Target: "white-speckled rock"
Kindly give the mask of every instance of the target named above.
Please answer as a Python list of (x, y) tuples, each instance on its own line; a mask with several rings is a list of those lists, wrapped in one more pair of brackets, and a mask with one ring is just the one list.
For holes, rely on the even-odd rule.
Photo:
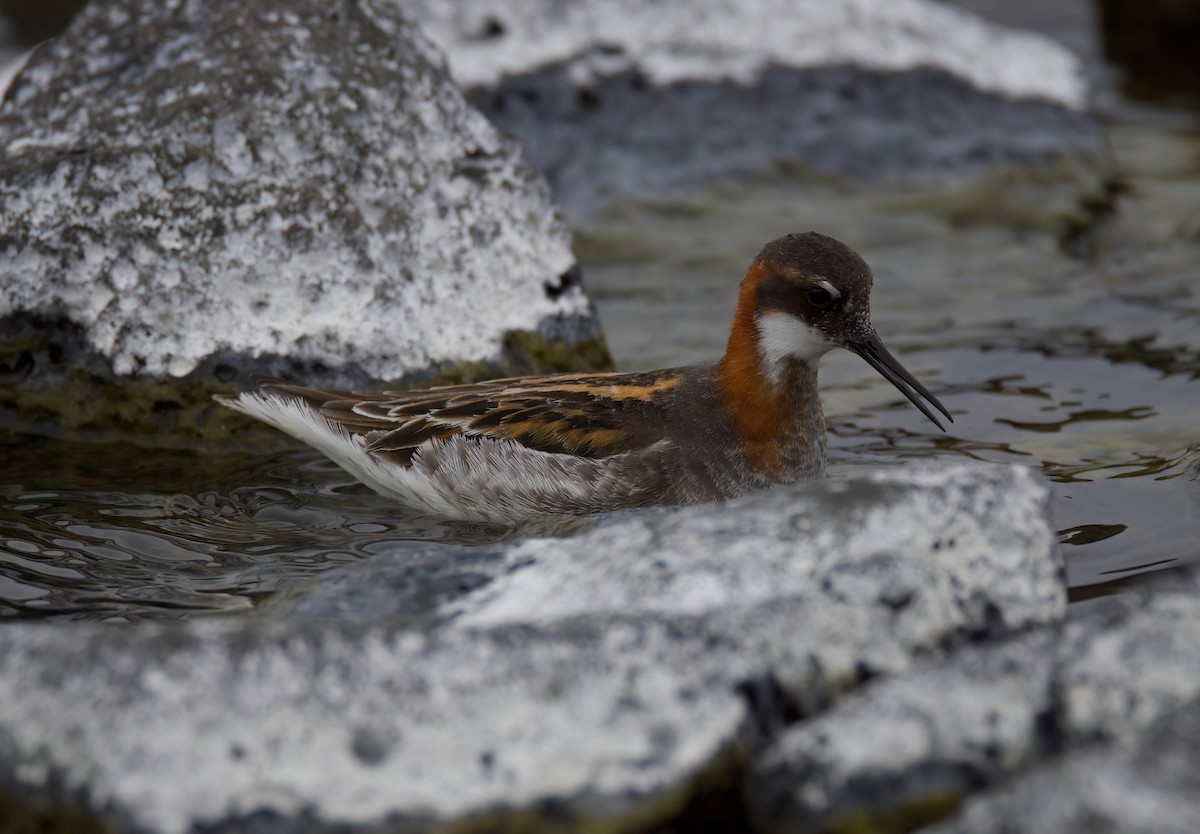
[(1200, 698), (1200, 570), (1171, 571), (1144, 583), (1144, 589), (1108, 604), (1110, 622), (1099, 628), (1095, 622), (1082, 621), (1072, 626), (1072, 650), (1065, 655), (1059, 686), (1062, 708), (1063, 732), (1082, 740), (1119, 737), (1143, 729), (1175, 709)]
[(1192, 702), (1163, 716), (1145, 731), (1108, 748), (1085, 748), (1024, 774), (1012, 784), (969, 801), (959, 816), (948, 822), (921, 830), (922, 834), (1062, 834), (1069, 831), (1091, 834), (1196, 834), (1200, 826), (1200, 702)]
[(592, 339), (598, 332), (588, 301), (572, 275), (570, 240), (543, 180), (525, 164), (517, 147), (468, 104), (445, 72), (441, 56), (392, 3), (379, 0), (208, 2), (197, 0), (99, 0), (88, 5), (63, 36), (35, 53), (14, 83), (0, 113), (0, 322), (57, 322), (77, 326), (87, 347), (119, 376), (183, 376), (222, 355), (244, 370), (309, 370), (305, 377), (363, 384), (456, 362), (502, 358), (506, 331), (541, 331), (554, 339)]
[[(402, 610), (387, 612), (373, 592), (407, 567), (384, 560), (347, 570), (336, 592), (292, 618), (259, 625), (205, 624), (184, 628), (12, 625), (0, 631), (0, 782), (83, 799), (123, 825), (169, 834), (252, 816), (263, 830), (302, 832), (347, 825), (455, 823), (487, 813), (498, 828), (546, 819), (562, 825), (671, 814), (705, 769), (720, 768), (729, 749), (753, 749), (798, 712), (809, 715), (868, 676), (902, 671), (920, 657), (1062, 617), (1065, 603), (1056, 544), (1047, 515), (1047, 488), (1029, 469), (956, 463), (864, 472), (849, 480), (760, 493), (735, 504), (617, 515), (577, 537), (516, 543), (498, 560), (471, 560), (463, 570), (498, 578), (448, 604), (438, 625), (417, 632)], [(373, 619), (331, 619), (352, 608), (354, 577), (377, 614)]]
[[(514, 546), (507, 557), (514, 569), (463, 603), (461, 623), (475, 625), (549, 622), (587, 612), (646, 610), (693, 615), (787, 595), (845, 607), (851, 620), (876, 606), (888, 616), (892, 637), (924, 642), (926, 629), (953, 631), (955, 622), (993, 622), (997, 628), (1017, 628), (1059, 617), (1066, 603), (1055, 542), (1041, 526), (1043, 485), (1034, 471), (1013, 467), (969, 466), (940, 463), (880, 469), (845, 479), (769, 491), (722, 505), (648, 514), (600, 526), (570, 540), (569, 549), (556, 540), (532, 539)], [(1037, 551), (1046, 555), (1020, 572), (1011, 572), (1012, 562)], [(891, 618), (894, 610), (908, 613), (919, 608), (923, 615)], [(912, 636), (903, 634), (904, 623), (919, 628)]]
[[(789, 729), (757, 759), (745, 781), (746, 794), (758, 822), (766, 828), (821, 828), (847, 817), (875, 813), (885, 817), (907, 808), (920, 808), (972, 793), (1026, 770), (1034, 774), (1013, 791), (1001, 790), (948, 831), (1073, 831), (1085, 828), (1061, 824), (1060, 814), (1082, 821), (1092, 809), (1101, 817), (1129, 821), (1157, 818), (1111, 802), (1087, 782), (1115, 784), (1130, 766), (1125, 747), (1150, 750), (1143, 733), (1200, 696), (1200, 572), (1164, 574), (1139, 591), (1089, 604), (1093, 609), (1059, 628), (1037, 630), (1000, 644), (970, 649), (866, 686), (828, 712)], [(1159, 769), (1136, 784), (1142, 797), (1174, 796), (1195, 762)], [(1170, 831), (1184, 831), (1178, 808), (1166, 801), (1162, 809)], [(1020, 825), (1005, 827), (1005, 815), (1023, 803)], [(1072, 755), (1067, 764), (1042, 764), (1066, 752)], [(1154, 830), (1119, 826), (1094, 830)], [(1088, 762), (1098, 748), (1103, 750), (1095, 765)]]
[(961, 795), (1030, 764), (1043, 754), (1054, 728), (1045, 718), (1054, 701), (1053, 686), (1058, 665), (1059, 635), (1051, 630), (1041, 630), (1003, 645), (966, 649), (945, 660), (920, 664), (901, 675), (871, 683), (829, 711), (787, 731), (757, 759), (744, 783), (753, 816), (765, 830), (819, 828), (853, 815), (874, 812), (887, 814), (906, 807), (919, 807)]
[[(1043, 99), (1075, 110), (1084, 107), (1087, 91), (1079, 59), (1046, 37), (996, 26), (960, 10), (926, 0), (694, 0), (679, 2), (636, 0), (495, 0), (449, 4), (435, 0), (395, 0), (418, 18), (434, 40), (446, 49), (454, 77), (466, 87), (493, 86), (506, 76), (522, 75), (568, 61), (579, 83), (630, 63), (658, 86), (690, 81), (734, 81), (751, 87), (769, 66), (804, 68), (845, 64), (885, 71), (937, 68), (968, 81), (979, 90), (1008, 97)], [(594, 61), (579, 60), (592, 53)]]
[(452, 72), (470, 90), (471, 98), (496, 124), (524, 141), (529, 158), (548, 176), (562, 205), (579, 222), (626, 198), (677, 198), (721, 178), (806, 171), (856, 184), (900, 186), (958, 181), (993, 170), (1048, 166), (1070, 160), (1077, 187), (1092, 193), (1107, 164), (1099, 127), (1086, 111), (1088, 84), (1079, 58), (1049, 38), (1000, 26), (930, 0), (588, 0), (468, 0), (451, 4), (430, 0), (394, 0), (415, 16), (447, 53)]

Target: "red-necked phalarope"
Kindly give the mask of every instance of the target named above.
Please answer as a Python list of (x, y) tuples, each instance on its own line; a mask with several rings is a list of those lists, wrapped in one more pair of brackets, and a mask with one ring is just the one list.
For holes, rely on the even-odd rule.
[(327, 392), (275, 381), (219, 401), (312, 445), (377, 492), (425, 512), (458, 519), (512, 522), (553, 513), (584, 513), (645, 505), (697, 503), (736, 496), (762, 486), (821, 477), (825, 466), (826, 430), (817, 384), (818, 359), (836, 346), (854, 351), (893, 384), (933, 422), (943, 428), (921, 396), (952, 421), (948, 410), (883, 347), (869, 319), (872, 271), (859, 255), (831, 237), (809, 233), (789, 235), (767, 244), (744, 276), (726, 352), (718, 363), (647, 372), (533, 376), (422, 390), (369, 393)]

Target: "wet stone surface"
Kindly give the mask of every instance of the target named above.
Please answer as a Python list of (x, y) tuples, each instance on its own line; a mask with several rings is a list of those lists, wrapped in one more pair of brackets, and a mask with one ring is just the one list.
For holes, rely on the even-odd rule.
[(1044, 630), (993, 647), (964, 649), (947, 663), (924, 663), (897, 677), (870, 684), (826, 713), (785, 732), (753, 765), (745, 782), (752, 814), (766, 831), (776, 827), (831, 826), (852, 817), (904, 815), (932, 802), (941, 814), (957, 799), (1052, 752), (1060, 742), (1051, 721), (1059, 643), (1055, 630)]
[[(857, 471), (847, 479), (756, 494), (728, 505), (622, 513), (571, 531), (570, 538), (528, 538), (509, 544), (396, 552), (325, 575), (311, 594), (276, 596), (261, 616), (156, 626), (9, 624), (0, 640), (0, 784), (40, 805), (16, 804), (23, 814), (83, 802), (85, 817), (131, 831), (252, 830), (274, 831), (377, 830), (386, 823), (439, 829), (469, 821), (505, 830), (540, 823), (637, 829), (700, 808), (718, 783), (737, 830), (805, 830), (868, 824), (910, 830), (976, 795), (945, 831), (1000, 830), (1018, 812), (1034, 831), (1095, 816), (1124, 832), (1153, 819), (1167, 831), (1188, 830), (1189, 717), (1200, 690), (1192, 671), (1200, 661), (1200, 574), (1173, 572), (1124, 595), (1066, 609), (1060, 559), (1047, 515), (1047, 489), (1027, 468), (943, 462)], [(1115, 804), (1088, 787), (1128, 781), (1132, 802)]]
[[(471, 100), (497, 124), (525, 141), (531, 162), (547, 173), (563, 205), (576, 216), (594, 213), (622, 198), (660, 198), (724, 178), (792, 165), (810, 174), (863, 184), (934, 183), (965, 178), (1005, 165), (1038, 166), (1075, 154), (1099, 169), (1105, 167), (1099, 130), (1090, 116), (1038, 100), (1015, 103), (984, 94), (949, 73), (925, 68), (889, 73), (859, 67), (838, 66), (820, 69), (767, 68), (751, 89), (735, 81), (678, 81), (665, 91), (634, 71), (598, 79), (581, 92), (565, 67), (557, 67), (505, 82), (499, 90), (474, 92)], [(594, 170), (611, 172), (598, 181)]]
[[(1193, 672), (1200, 660), (1200, 572), (1194, 569), (1160, 577), (1123, 596), (1089, 602), (1061, 634), (1055, 660), (1051, 719), (1038, 726), (1038, 735), (1051, 755), (1019, 770), (1022, 774), (968, 800), (956, 819), (927, 829), (929, 833), (1022, 831), (1179, 832), (1195, 831), (1200, 817), (1195, 800), (1200, 706), (1200, 686)], [(1024, 648), (1025, 664), (1044, 652)]]

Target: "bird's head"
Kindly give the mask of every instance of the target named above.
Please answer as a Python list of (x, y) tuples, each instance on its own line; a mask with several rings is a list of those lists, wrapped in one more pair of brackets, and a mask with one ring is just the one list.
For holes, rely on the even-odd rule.
[(883, 346), (870, 320), (870, 300), (873, 278), (870, 267), (855, 251), (831, 237), (813, 232), (789, 235), (767, 243), (751, 266), (742, 287), (743, 303), (750, 311), (764, 373), (777, 382), (790, 359), (814, 366), (832, 348), (843, 348), (860, 355), (940, 428), (944, 427), (921, 398), (931, 404), (952, 421), (948, 410)]

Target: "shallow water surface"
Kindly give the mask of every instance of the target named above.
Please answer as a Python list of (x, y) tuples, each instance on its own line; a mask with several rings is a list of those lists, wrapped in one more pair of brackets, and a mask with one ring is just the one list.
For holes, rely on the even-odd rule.
[[(623, 369), (650, 368), (714, 359), (723, 347), (741, 272), (766, 239), (813, 228), (841, 238), (862, 252), (875, 269), (874, 320), (883, 339), (953, 412), (956, 422), (943, 435), (859, 358), (837, 351), (822, 362), (823, 396), (830, 421), (832, 475), (862, 464), (901, 464), (912, 457), (955, 455), (1036, 466), (1055, 483), (1055, 512), (1074, 588), (1103, 588), (1112, 581), (1197, 560), (1200, 535), (1200, 210), (1200, 138), (1194, 118), (1174, 112), (1128, 111), (1109, 133), (1125, 185), (1114, 212), (1088, 234), (1067, 241), (1052, 221), (1063, 197), (1059, 185), (999, 184), (921, 193), (848, 190), (793, 174), (723, 185), (680, 202), (622, 206), (581, 229), (578, 251), (615, 356)], [(309, 449), (248, 456), (76, 444), (9, 436), (0, 440), (0, 616), (128, 619), (270, 609), (262, 603), (310, 588), (324, 571), (379, 552), (485, 544), (532, 531), (407, 517)]]
[(5, 472), (0, 488), (0, 616), (42, 617), (52, 614), (114, 621), (205, 612), (247, 611), (276, 595), (311, 589), (320, 572), (397, 547), (419, 543), (422, 554), (441, 547), (493, 543), (524, 532), (492, 525), (434, 519), (398, 512), (396, 506), (356, 483), (317, 452), (305, 449), (258, 457), (71, 443), (24, 438), (0, 447)]
[[(959, 195), (846, 192), (820, 183), (781, 180), (723, 186), (690, 204), (628, 207), (585, 232), (583, 249), (595, 259), (588, 278), (617, 361), (632, 368), (686, 363), (719, 356), (736, 296), (736, 277), (764, 240), (789, 231), (815, 229), (837, 236), (857, 248), (874, 268), (873, 317), (880, 335), (956, 416), (948, 434), (941, 433), (859, 358), (839, 351), (822, 360), (822, 391), (830, 423), (832, 473), (857, 464), (899, 463), (910, 457), (949, 454), (1036, 466), (1054, 482), (1054, 514), (1064, 543), (1071, 587), (1079, 588), (1200, 559), (1200, 224), (1200, 136), (1195, 118), (1173, 112), (1131, 111), (1109, 131), (1124, 190), (1113, 213), (1081, 239), (1066, 239), (1034, 208), (1015, 226), (1010, 210), (977, 205), (964, 217)], [(653, 229), (653, 238), (619, 246), (638, 229)]]

